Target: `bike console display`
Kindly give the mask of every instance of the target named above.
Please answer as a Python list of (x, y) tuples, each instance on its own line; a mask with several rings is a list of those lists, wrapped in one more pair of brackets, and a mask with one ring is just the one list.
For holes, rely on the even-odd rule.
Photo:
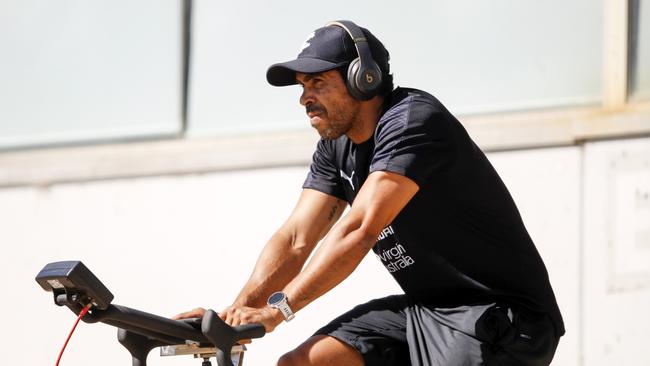
[(37, 274), (36, 280), (44, 290), (53, 292), (55, 304), (61, 306), (65, 305), (69, 307), (76, 313), (89, 304), (98, 309), (103, 310), (107, 309), (114, 297), (113, 295), (97, 278), (81, 261), (62, 261), (48, 264)]

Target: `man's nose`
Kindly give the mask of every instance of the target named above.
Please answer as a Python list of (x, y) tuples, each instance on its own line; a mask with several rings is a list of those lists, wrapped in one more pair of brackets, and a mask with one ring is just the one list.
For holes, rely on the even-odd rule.
[(306, 106), (307, 106), (315, 102), (313, 95), (305, 88), (304, 88), (300, 96), (299, 101), (301, 105)]

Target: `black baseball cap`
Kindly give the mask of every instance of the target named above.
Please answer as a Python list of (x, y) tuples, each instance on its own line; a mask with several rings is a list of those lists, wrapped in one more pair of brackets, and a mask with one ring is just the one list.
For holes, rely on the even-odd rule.
[[(296, 72), (309, 74), (322, 72), (335, 69), (347, 65), (358, 57), (354, 43), (347, 31), (338, 26), (325, 26), (314, 31), (305, 42), (301, 51), (295, 60), (275, 64), (269, 67), (266, 76), (269, 83), (274, 86), (285, 86), (297, 84), (296, 77)], [(389, 69), (388, 62), (389, 56), (388, 52), (380, 41), (365, 28), (361, 28), (367, 39), (373, 58), (383, 72), (387, 73)]]

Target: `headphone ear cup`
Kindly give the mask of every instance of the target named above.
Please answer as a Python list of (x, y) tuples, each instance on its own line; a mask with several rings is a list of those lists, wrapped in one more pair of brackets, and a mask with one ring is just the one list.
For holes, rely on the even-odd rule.
[(371, 99), (366, 97), (361, 89), (359, 88), (357, 76), (359, 75), (360, 59), (356, 57), (350, 64), (348, 68), (346, 84), (349, 92), (355, 99), (364, 100)]
[(378, 92), (382, 82), (382, 76), (381, 71), (377, 64), (372, 59), (371, 64), (371, 68), (361, 69), (361, 63), (360, 58), (357, 58), (351, 62), (348, 68), (347, 79), (347, 84), (350, 94), (358, 100), (368, 100), (374, 97)]

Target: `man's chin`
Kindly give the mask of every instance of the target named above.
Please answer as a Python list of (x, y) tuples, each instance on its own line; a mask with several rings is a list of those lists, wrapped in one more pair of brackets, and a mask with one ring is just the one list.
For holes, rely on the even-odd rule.
[(322, 139), (327, 140), (335, 140), (339, 138), (344, 134), (340, 133), (337, 133), (333, 131), (329, 130), (331, 131), (318, 131), (318, 132)]
[(340, 129), (331, 128), (331, 126), (330, 126), (323, 128), (325, 126), (318, 124), (312, 123), (312, 128), (314, 128), (318, 133), (322, 139), (327, 140), (335, 140), (339, 138), (343, 135), (346, 133), (339, 130)]

